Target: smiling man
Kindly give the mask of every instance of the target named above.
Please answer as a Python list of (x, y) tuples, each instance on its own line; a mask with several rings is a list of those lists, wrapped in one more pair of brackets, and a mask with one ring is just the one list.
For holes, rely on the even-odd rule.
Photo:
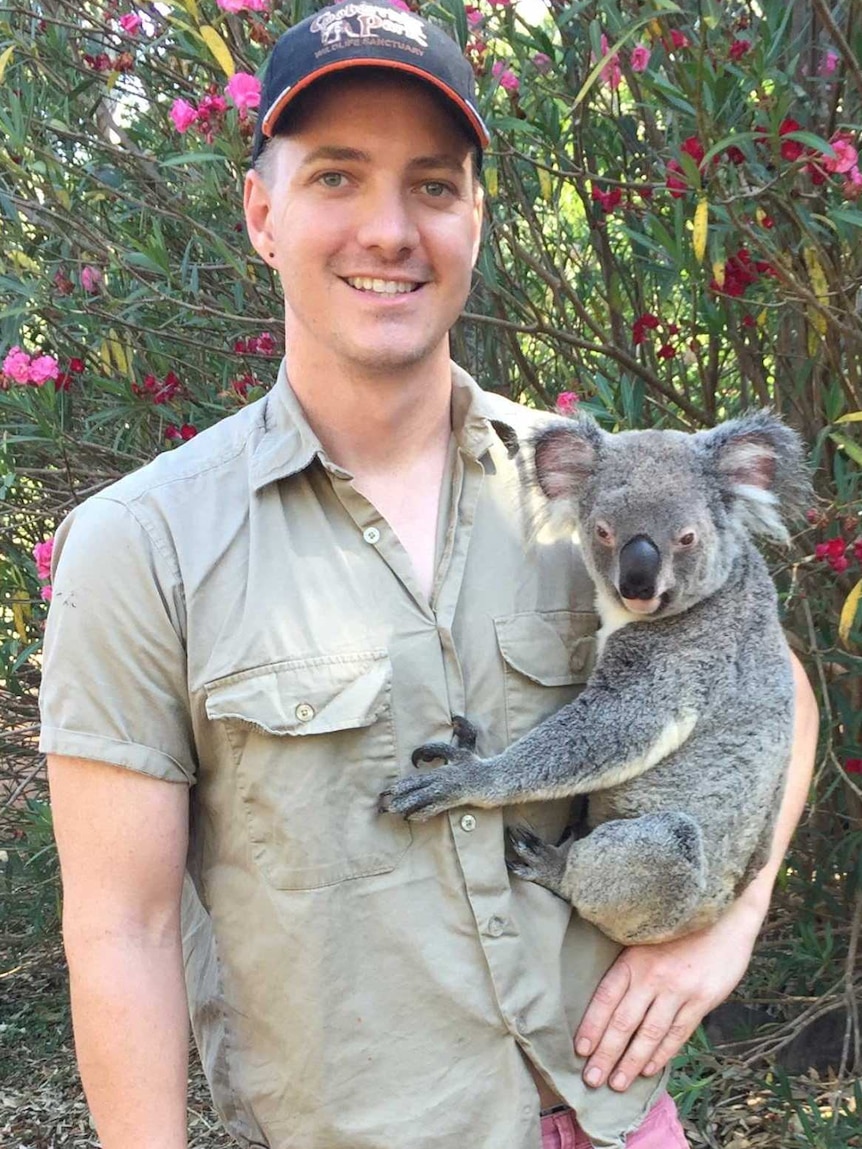
[[(270, 58), (244, 208), (251, 242), (283, 283), (286, 356), (271, 394), (85, 503), (60, 529), (45, 655), (43, 732), (65, 888), (64, 919), (79, 1066), (104, 1149), (180, 1149), (185, 1138), (187, 1003), (206, 1072), (224, 1125), (241, 1145), (288, 1149), (532, 1149), (587, 1145), (658, 1149), (686, 1144), (660, 1072), (706, 1011), (741, 977), (768, 901), (769, 887), (805, 794), (815, 726), (809, 689), (800, 679), (797, 752), (772, 864), (715, 928), (677, 943), (621, 951), (544, 889), (511, 879), (504, 860), (501, 811), (459, 811), (416, 826), (377, 811), (377, 796), (409, 766), (412, 747), (451, 736), (456, 713), (478, 722), (482, 753), (495, 753), (572, 697), (589, 676), (595, 629), (590, 581), (571, 539), (530, 547), (531, 495), (521, 490), (513, 445), (543, 418), (482, 390), (449, 360), (448, 333), (465, 302), (480, 241), (483, 196), (477, 174), (486, 140), (467, 63), (442, 31), (393, 6), (351, 2), (329, 8), (283, 35)], [(504, 811), (552, 840), (571, 819), (565, 801)]]

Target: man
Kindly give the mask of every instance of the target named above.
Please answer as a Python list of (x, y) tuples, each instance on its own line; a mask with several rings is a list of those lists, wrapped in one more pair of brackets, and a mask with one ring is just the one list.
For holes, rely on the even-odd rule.
[[(659, 1072), (706, 1011), (742, 976), (779, 860), (807, 790), (815, 725), (809, 689), (800, 684), (798, 749), (771, 866), (714, 929), (678, 943), (623, 952), (536, 885), (508, 880), (500, 811), (457, 811), (417, 827), (377, 812), (377, 794), (407, 766), (414, 745), (451, 735), (453, 713), (478, 722), (483, 752), (493, 753), (563, 703), (587, 677), (594, 625), (591, 588), (574, 545), (564, 538), (525, 549), (530, 528), (511, 447), (541, 417), (485, 393), (448, 361), (448, 332), (465, 302), (480, 239), (482, 196), (475, 169), (488, 136), (476, 109), (469, 70), (444, 34), (395, 7), (351, 2), (328, 9), (284, 35), (270, 58), (244, 207), (251, 241), (284, 285), (286, 357), (272, 394), (87, 502), (58, 535), (54, 599), (46, 640), (43, 731), (65, 887), (64, 918), (79, 1066), (104, 1149), (174, 1149), (185, 1145), (186, 995), (200, 1052), (223, 1123), (242, 1145), (285, 1149), (422, 1149), (441, 1146), (525, 1149), (574, 1143), (633, 1147), (685, 1145)], [(565, 802), (506, 811), (551, 838), (570, 816)]]

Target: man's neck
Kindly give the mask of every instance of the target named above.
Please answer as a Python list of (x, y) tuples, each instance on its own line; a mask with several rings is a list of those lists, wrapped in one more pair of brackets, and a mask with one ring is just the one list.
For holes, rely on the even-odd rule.
[(358, 477), (395, 477), (429, 452), (439, 452), (448, 439), (451, 419), (451, 375), (448, 356), (442, 355), (435, 361), (391, 373), (346, 372), (327, 364), (298, 362), (288, 354), (286, 365), (288, 378), (310, 424), (331, 460)]

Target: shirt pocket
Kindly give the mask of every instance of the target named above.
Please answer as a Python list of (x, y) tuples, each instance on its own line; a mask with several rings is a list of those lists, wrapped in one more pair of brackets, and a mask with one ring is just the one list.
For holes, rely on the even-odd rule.
[[(556, 610), (539, 612), (526, 612), (495, 618), (497, 640), (504, 666), (504, 690), (507, 742), (512, 743), (576, 697), (591, 674), (596, 660), (596, 636), (598, 621), (595, 613), (583, 611)], [(511, 823), (526, 822), (546, 841), (558, 841), (573, 818), (571, 800), (565, 799), (556, 801), (528, 802), (507, 809), (507, 821)]]
[(307, 890), (392, 871), (413, 840), (409, 823), (377, 814), (378, 797), (400, 774), (391, 704), (391, 664), (387, 651), (378, 650), (285, 661), (227, 676), (206, 685), (206, 711), (209, 718), (222, 725), (235, 759), (238, 790), (245, 807), (254, 859), (274, 887), (291, 890)]

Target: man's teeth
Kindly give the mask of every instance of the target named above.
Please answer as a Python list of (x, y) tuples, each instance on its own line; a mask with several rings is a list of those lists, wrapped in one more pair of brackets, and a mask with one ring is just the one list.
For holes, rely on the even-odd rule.
[(383, 294), (399, 294), (412, 292), (419, 284), (401, 281), (387, 281), (382, 279), (363, 277), (347, 278), (348, 284), (356, 289)]

